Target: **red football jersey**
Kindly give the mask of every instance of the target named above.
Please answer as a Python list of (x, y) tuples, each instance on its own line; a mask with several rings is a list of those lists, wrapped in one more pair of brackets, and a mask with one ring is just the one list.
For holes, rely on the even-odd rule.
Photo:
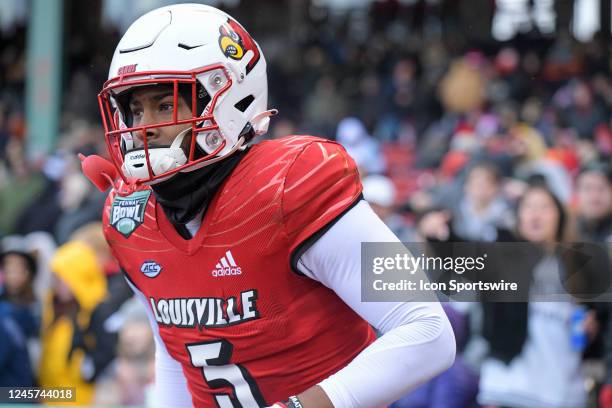
[(262, 407), (304, 391), (345, 366), (376, 337), (372, 329), (332, 291), (316, 281), (294, 272), (290, 266), (292, 253), (305, 240), (334, 220), (360, 199), (361, 185), (355, 164), (339, 144), (314, 137), (295, 136), (273, 141), (265, 141), (253, 147), (223, 183), (205, 213), (200, 230), (191, 240), (185, 240), (176, 231), (147, 186), (125, 197), (111, 191), (104, 210), (105, 233), (115, 255), (131, 280), (146, 297), (158, 324), (160, 334), (171, 356), (182, 364), (195, 407)]

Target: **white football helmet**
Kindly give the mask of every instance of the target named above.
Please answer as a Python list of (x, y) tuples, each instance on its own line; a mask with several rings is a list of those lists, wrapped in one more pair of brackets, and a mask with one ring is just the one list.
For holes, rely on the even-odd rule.
[[(265, 133), (274, 110), (267, 111), (267, 88), (266, 63), (260, 48), (241, 25), (224, 12), (209, 6), (198, 4), (180, 4), (157, 9), (142, 16), (133, 23), (121, 39), (114, 53), (108, 79), (99, 95), (99, 103), (104, 124), (106, 141), (112, 161), (126, 182), (152, 184), (166, 179), (178, 172), (192, 171), (215, 162), (244, 147), (253, 136)], [(163, 85), (173, 89), (175, 107), (180, 94), (191, 104), (192, 115), (190, 119), (178, 120), (175, 112), (172, 122), (133, 127), (130, 112), (121, 96), (128, 95), (137, 86)], [(149, 147), (146, 135), (147, 129), (178, 124), (192, 124), (189, 128), (179, 134), (168, 147)], [(189, 149), (183, 141), (186, 136), (191, 138)], [(142, 135), (142, 144), (137, 142), (136, 131)]]

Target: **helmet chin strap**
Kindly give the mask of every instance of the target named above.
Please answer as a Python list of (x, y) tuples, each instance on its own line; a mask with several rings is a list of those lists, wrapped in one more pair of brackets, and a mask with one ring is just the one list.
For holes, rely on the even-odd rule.
[(242, 135), (232, 149), (222, 156), (217, 156), (192, 166), (180, 172), (187, 173), (205, 167), (220, 161), (224, 159), (232, 154), (238, 150), (241, 150), (245, 148), (245, 139)]
[(278, 109), (273, 109), (264, 111), (254, 116), (250, 121), (256, 136), (259, 136), (267, 133), (270, 121), (270, 117), (274, 116), (278, 113)]
[[(149, 158), (152, 170), (154, 175), (158, 175), (181, 166), (187, 162), (187, 158), (181, 146), (183, 140), (185, 136), (192, 128), (188, 128), (180, 132), (169, 147), (158, 147), (149, 149)], [(122, 169), (124, 175), (128, 178), (149, 178), (144, 148), (139, 148), (130, 151), (125, 154)], [(234, 147), (225, 155), (212, 158), (182, 171), (183, 172), (190, 172), (212, 164), (222, 160), (236, 151), (245, 148), (245, 137), (240, 137)], [(169, 179), (172, 175), (148, 183), (146, 184), (153, 185)]]
[[(256, 136), (260, 136), (264, 134), (268, 131), (268, 126), (270, 123), (270, 117), (278, 114), (278, 109), (271, 109), (257, 114), (250, 121)], [(224, 159), (233, 153), (238, 150), (243, 150), (246, 148), (247, 140), (245, 136), (240, 136), (235, 145), (226, 153), (222, 156), (212, 157), (214, 158), (202, 162), (182, 171), (182, 173), (187, 173), (208, 166)]]
[[(224, 159), (239, 150), (243, 150), (246, 148), (247, 140), (244, 136), (240, 136), (232, 149), (222, 156), (218, 156), (205, 161), (181, 171), (185, 173), (190, 172), (211, 165)], [(250, 121), (256, 136), (259, 136), (267, 132), (271, 116), (275, 116), (279, 111), (276, 109), (272, 109), (260, 113), (254, 116)]]

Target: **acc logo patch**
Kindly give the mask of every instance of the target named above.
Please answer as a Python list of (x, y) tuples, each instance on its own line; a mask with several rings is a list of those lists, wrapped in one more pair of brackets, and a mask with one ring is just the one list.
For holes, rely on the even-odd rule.
[(140, 271), (146, 276), (150, 278), (154, 278), (158, 275), (159, 275), (163, 268), (163, 267), (154, 261), (145, 261), (141, 266)]
[(260, 55), (258, 47), (248, 33), (238, 23), (231, 19), (228, 19), (226, 24), (219, 27), (220, 36), (219, 37), (219, 45), (225, 56), (235, 60), (241, 60), (247, 51), (251, 50), (254, 54), (247, 66), (246, 73), (248, 74), (255, 65), (260, 60)]
[(147, 202), (151, 193), (150, 189), (145, 191), (138, 191), (125, 197), (117, 195), (114, 200), (111, 208), (110, 219), (110, 224), (113, 227), (126, 238), (130, 236), (136, 228), (138, 228), (144, 221), (144, 216)]

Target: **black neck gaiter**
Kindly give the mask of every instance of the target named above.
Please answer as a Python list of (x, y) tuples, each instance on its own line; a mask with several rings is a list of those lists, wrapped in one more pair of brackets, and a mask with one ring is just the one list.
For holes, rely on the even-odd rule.
[(238, 151), (230, 156), (216, 163), (191, 172), (178, 173), (168, 180), (152, 186), (153, 192), (157, 200), (161, 205), (166, 215), (183, 237), (186, 230), (185, 224), (190, 221), (204, 209), (206, 208), (223, 182), (247, 153), (249, 149)]

